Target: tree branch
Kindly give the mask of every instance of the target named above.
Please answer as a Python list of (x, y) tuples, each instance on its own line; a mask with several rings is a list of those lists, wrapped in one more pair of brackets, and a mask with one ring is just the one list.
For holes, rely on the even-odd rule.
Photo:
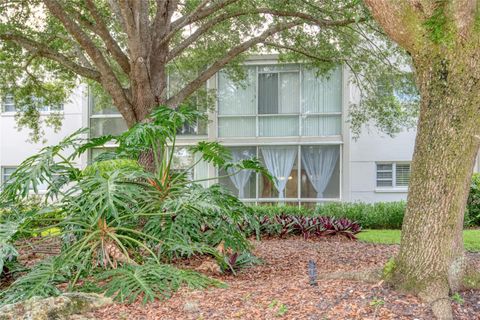
[(170, 50), (167, 61), (171, 61), (173, 59), (177, 56), (192, 44), (205, 33), (216, 25), (228, 19), (248, 14), (247, 12), (237, 12), (233, 13), (224, 13), (213, 18), (213, 19), (202, 25), (193, 33), (185, 39), (179, 44), (177, 46)]
[(189, 46), (193, 43), (205, 33), (216, 25), (228, 19), (240, 16), (254, 14), (268, 14), (285, 17), (295, 17), (300, 18), (310, 23), (320, 27), (345, 26), (357, 22), (361, 22), (367, 20), (364, 18), (357, 20), (348, 19), (344, 20), (333, 20), (319, 19), (307, 14), (295, 12), (291, 12), (279, 11), (266, 8), (260, 8), (252, 10), (227, 13), (221, 14), (213, 18), (201, 26), (193, 33), (170, 51), (168, 57), (167, 61), (171, 61)]
[(73, 62), (72, 59), (58, 52), (51, 49), (45, 45), (20, 35), (16, 35), (12, 33), (7, 33), (3, 34), (0, 34), (0, 39), (5, 41), (9, 41), (13, 42), (22, 47), (34, 55), (40, 56), (54, 61), (69, 70), (84, 77), (95, 81), (100, 82), (101, 76), (99, 72), (93, 69), (82, 66)]
[(104, 42), (106, 46), (107, 50), (109, 50), (114, 58), (126, 74), (129, 74), (130, 70), (130, 63), (128, 58), (124, 52), (121, 49), (117, 42), (113, 38), (104, 22), (102, 17), (98, 14), (98, 10), (92, 0), (86, 0), (86, 6), (91, 14), (95, 21), (95, 28), (96, 32)]
[(101, 51), (97, 48), (93, 42), (83, 31), (78, 24), (73, 21), (66, 13), (60, 4), (55, 0), (43, 0), (46, 6), (52, 15), (56, 17), (63, 25), (67, 31), (71, 34), (88, 55), (96, 66), (101, 75), (101, 83), (107, 91), (112, 97), (117, 107), (129, 125), (133, 125), (137, 120), (131, 104), (126, 95), (124, 90), (115, 75), (111, 67), (106, 60)]
[(167, 43), (172, 39), (174, 35), (184, 27), (190, 24), (200, 20), (235, 2), (240, 0), (226, 0), (218, 2), (216, 4), (206, 7), (205, 7), (209, 0), (204, 0), (193, 12), (188, 15), (182, 17), (172, 22), (171, 27), (169, 32), (161, 42), (160, 45)]
[(222, 68), (236, 57), (250, 48), (266, 39), (270, 36), (281, 31), (282, 31), (303, 23), (302, 21), (291, 21), (293, 22), (282, 23), (272, 26), (266, 30), (260, 35), (249, 40), (233, 48), (226, 53), (224, 57), (218, 60), (205, 70), (195, 79), (178, 92), (174, 97), (170, 98), (167, 102), (168, 106), (176, 107), (198, 89), (199, 89), (201, 85), (209, 79)]
[(363, 0), (369, 9), (376, 21), (381, 25), (383, 29), (389, 36), (392, 39), (408, 51), (413, 52), (418, 44), (415, 38), (415, 35), (421, 27), (421, 23), (419, 18), (414, 16), (424, 9), (418, 7), (414, 7), (409, 1), (405, 0), (388, 1), (382, 0)]
[(270, 42), (266, 41), (268, 42), (263, 42), (265, 45), (281, 49), (283, 49), (298, 53), (310, 59), (325, 62), (343, 62), (347, 60), (347, 59), (342, 58), (324, 57), (320, 57), (315, 55), (311, 52), (306, 51), (298, 47), (294, 47), (275, 43), (274, 42)]

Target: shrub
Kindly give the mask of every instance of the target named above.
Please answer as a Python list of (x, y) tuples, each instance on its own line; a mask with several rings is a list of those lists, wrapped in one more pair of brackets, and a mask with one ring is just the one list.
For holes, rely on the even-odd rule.
[[(173, 161), (177, 129), (187, 122), (196, 121), (200, 115), (196, 112), (182, 108), (175, 110), (165, 107), (157, 107), (147, 122), (137, 124), (119, 137), (105, 137), (85, 139), (81, 129), (54, 146), (45, 147), (37, 154), (25, 160), (11, 176), (10, 183), (0, 192), (0, 204), (13, 203), (8, 207), (1, 205), (9, 212), (0, 216), (0, 269), (14, 261), (17, 251), (14, 244), (19, 235), (30, 235), (55, 228), (56, 232), (49, 236), (62, 238), (62, 245), (60, 254), (39, 263), (12, 283), (10, 287), (0, 293), (0, 303), (13, 302), (33, 296), (46, 296), (60, 294), (59, 285), (68, 283), (70, 290), (78, 290), (81, 283), (101, 274), (99, 291), (123, 301), (142, 294), (145, 302), (174, 291), (183, 283), (195, 287), (220, 284), (195, 272), (179, 270), (165, 264), (174, 258), (200, 254), (212, 255), (221, 266), (227, 261), (231, 269), (247, 264), (250, 246), (240, 226), (248, 224), (254, 228), (256, 224), (248, 207), (218, 185), (207, 188), (187, 179), (189, 171), (201, 160), (211, 163), (221, 169), (231, 168), (235, 171), (246, 169), (269, 175), (256, 158), (231, 163), (231, 156), (226, 148), (215, 142), (200, 142), (190, 150), (199, 160), (189, 168), (174, 170)], [(115, 151), (99, 157), (83, 171), (75, 167), (75, 160), (90, 148), (101, 146), (112, 140), (118, 145)], [(47, 207), (25, 210), (17, 201), (29, 198), (32, 188), (36, 192), (40, 184), (48, 185), (45, 199), (50, 199)], [(153, 159), (153, 165), (141, 166), (137, 160), (145, 153)], [(225, 253), (235, 252), (238, 257), (229, 257), (225, 261)], [(222, 243), (222, 252), (216, 248)]]
[(405, 209), (406, 202), (379, 202), (371, 204), (359, 203), (332, 203), (319, 206), (316, 210), (317, 214), (331, 217), (346, 218), (356, 221), (365, 229), (400, 229), (402, 225)]
[(253, 206), (252, 208), (256, 215), (260, 217), (266, 216), (271, 217), (282, 215), (307, 216), (314, 217), (319, 217), (323, 216), (337, 218), (345, 218), (358, 223), (365, 229), (400, 229), (402, 224), (405, 208), (405, 202), (386, 202), (384, 203), (367, 204), (363, 203), (329, 203), (320, 205), (314, 209), (304, 207), (290, 206)]
[(348, 219), (344, 218), (337, 219), (337, 218), (317, 216), (315, 217), (311, 217), (303, 215), (289, 215), (284, 214), (271, 217), (265, 216), (260, 220), (260, 232), (267, 235), (274, 236), (299, 235), (303, 236), (306, 239), (314, 237), (323, 237), (328, 236), (341, 235), (351, 239), (356, 239), (355, 233), (356, 234), (362, 230), (359, 224)]
[(465, 224), (470, 226), (474, 225), (479, 226), (480, 224), (480, 172), (473, 175), (467, 203), (467, 207), (465, 217)]

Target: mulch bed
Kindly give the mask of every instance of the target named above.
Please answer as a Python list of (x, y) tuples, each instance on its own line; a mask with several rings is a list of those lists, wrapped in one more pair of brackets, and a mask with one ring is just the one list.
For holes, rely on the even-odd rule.
[[(343, 241), (339, 239), (321, 240), (304, 240), (299, 238), (254, 241), (256, 255), (263, 260), (263, 264), (242, 270), (235, 276), (215, 276), (228, 284), (228, 288), (223, 289), (195, 290), (183, 289), (175, 294), (171, 299), (143, 305), (139, 302), (132, 304), (116, 304), (99, 310), (89, 315), (103, 320), (180, 319), (307, 319), (311, 320), (340, 319), (433, 319), (429, 306), (421, 303), (416, 297), (399, 293), (381, 283), (374, 285), (361, 282), (333, 280), (322, 280), (322, 274), (337, 271), (349, 271), (380, 267), (397, 252), (399, 246), (377, 245), (353, 241)], [(463, 303), (452, 302), (456, 319), (480, 319), (480, 295), (474, 291), (462, 292)], [(307, 268), (308, 260), (314, 260), (318, 268), (318, 287), (309, 286)], [(480, 265), (480, 254), (469, 254), (470, 258)]]

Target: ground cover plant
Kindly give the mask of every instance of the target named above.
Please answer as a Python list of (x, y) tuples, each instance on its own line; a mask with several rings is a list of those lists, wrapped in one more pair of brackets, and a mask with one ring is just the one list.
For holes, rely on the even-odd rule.
[[(358, 240), (370, 243), (385, 244), (400, 244), (401, 230), (390, 230), (363, 230), (363, 232), (358, 235)], [(476, 229), (472, 229), (470, 230), (463, 230), (463, 237), (464, 243), (466, 250), (472, 252), (480, 252), (480, 230)]]

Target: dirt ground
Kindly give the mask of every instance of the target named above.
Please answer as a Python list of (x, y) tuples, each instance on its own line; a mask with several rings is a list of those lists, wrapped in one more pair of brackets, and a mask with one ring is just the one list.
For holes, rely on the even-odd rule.
[[(117, 304), (99, 310), (89, 315), (104, 320), (177, 319), (307, 319), (311, 320), (338, 319), (434, 319), (427, 305), (423, 304), (415, 297), (397, 292), (381, 283), (373, 284), (352, 281), (322, 280), (322, 274), (336, 271), (359, 270), (381, 266), (399, 250), (397, 246), (367, 244), (355, 241), (329, 240), (304, 240), (300, 238), (255, 241), (255, 254), (264, 261), (261, 265), (244, 269), (236, 275), (216, 277), (228, 283), (228, 288), (192, 291), (184, 289), (178, 292), (169, 300), (156, 302), (145, 305), (138, 303), (127, 305)], [(480, 291), (467, 291), (461, 293), (461, 299), (452, 300), (456, 319), (480, 319)], [(309, 259), (315, 261), (318, 269), (318, 286), (310, 286), (307, 268)], [(480, 262), (480, 254), (468, 254), (476, 263)]]

